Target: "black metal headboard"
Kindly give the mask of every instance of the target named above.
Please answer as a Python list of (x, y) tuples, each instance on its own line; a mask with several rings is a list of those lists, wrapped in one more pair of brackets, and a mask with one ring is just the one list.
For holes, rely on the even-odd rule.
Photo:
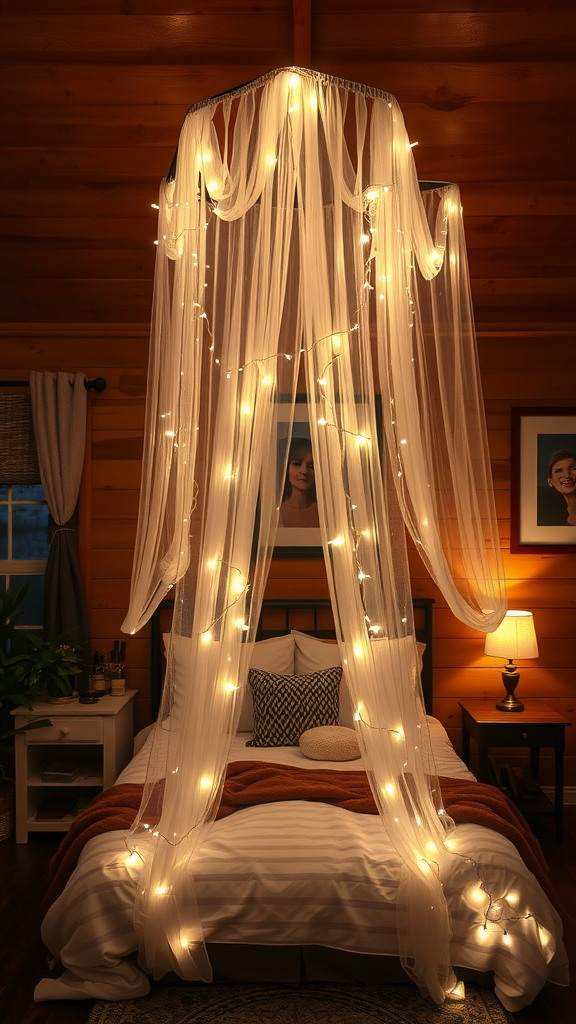
[[(295, 629), (323, 639), (335, 638), (330, 599), (270, 599), (263, 602), (256, 640), (282, 635)], [(416, 639), (426, 645), (422, 660), (421, 677), (426, 713), (432, 715), (433, 693), (433, 614), (434, 598), (413, 598)], [(163, 654), (162, 633), (169, 632), (173, 600), (163, 600), (155, 611), (151, 619), (152, 633), (151, 708), (152, 720), (156, 718), (160, 704), (163, 675)]]

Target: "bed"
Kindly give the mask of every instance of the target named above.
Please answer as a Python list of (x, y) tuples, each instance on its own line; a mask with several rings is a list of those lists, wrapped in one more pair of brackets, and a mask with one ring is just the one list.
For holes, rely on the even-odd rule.
[[(300, 981), (409, 982), (397, 959), (396, 893), (399, 864), (391, 845), (386, 844), (377, 814), (355, 812), (334, 803), (292, 797), (243, 807), (215, 821), (198, 855), (195, 868), (198, 902), (215, 981), (273, 981), (297, 985)], [(546, 981), (568, 985), (568, 970), (560, 917), (546, 893), (546, 878), (537, 879), (509, 837), (480, 824), (464, 823), (456, 825), (454, 867), (444, 885), (452, 920), (451, 961), (460, 980), (491, 985), (507, 1010), (516, 1011), (531, 1003)], [(146, 836), (139, 844), (139, 855), (128, 855), (125, 830), (116, 828), (89, 839), (64, 889), (48, 909), (42, 927), (44, 943), (65, 969), (61, 977), (43, 979), (35, 990), (35, 1001), (55, 999), (125, 999), (147, 994), (150, 982), (137, 965), (138, 942), (133, 922), (134, 894), (146, 849)], [(338, 646), (327, 642), (333, 634), (328, 601), (265, 602), (252, 666), (257, 672), (300, 676), (331, 671), (339, 662)], [(247, 697), (230, 754), (231, 772), (270, 762), (294, 773), (363, 774), (362, 760), (324, 761), (304, 756), (299, 746), (246, 747), (254, 731), (254, 709)], [(428, 723), (438, 776), (460, 786), (479, 786), (455, 752), (442, 725), (432, 717), (432, 600), (415, 600), (415, 618), (422, 655), (422, 676)], [(150, 727), (136, 737), (134, 757), (109, 793), (116, 794), (144, 782), (151, 738)], [(166, 605), (157, 612), (153, 625), (154, 673), (153, 700), (157, 707)], [(340, 687), (339, 727), (350, 730), (353, 716), (343, 682)], [(476, 883), (462, 886), (464, 864), (467, 878), (473, 863)]]

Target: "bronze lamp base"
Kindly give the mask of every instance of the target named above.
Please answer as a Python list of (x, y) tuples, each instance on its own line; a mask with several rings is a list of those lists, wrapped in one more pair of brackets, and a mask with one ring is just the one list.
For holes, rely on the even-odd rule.
[(519, 674), (511, 658), (502, 673), (502, 678), (506, 691), (506, 696), (496, 704), (496, 708), (503, 711), (512, 712), (520, 712), (524, 710), (524, 704), (515, 696), (514, 691), (519, 681)]

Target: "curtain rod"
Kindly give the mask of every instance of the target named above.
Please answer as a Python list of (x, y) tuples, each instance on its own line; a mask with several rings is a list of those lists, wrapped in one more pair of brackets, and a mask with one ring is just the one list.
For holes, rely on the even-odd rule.
[[(99, 393), (103, 392), (106, 388), (107, 384), (105, 378), (99, 377), (92, 380), (85, 380), (84, 385), (87, 390), (92, 389)], [(0, 380), (0, 387), (29, 387), (29, 380)]]

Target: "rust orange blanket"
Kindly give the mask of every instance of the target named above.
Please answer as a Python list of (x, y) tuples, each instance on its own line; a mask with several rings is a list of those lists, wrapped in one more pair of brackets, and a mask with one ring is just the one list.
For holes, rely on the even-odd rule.
[[(357, 813), (377, 814), (376, 808), (365, 772), (322, 769), (306, 769), (257, 761), (237, 761), (229, 764), (222, 798), (217, 817), (222, 818), (236, 811), (253, 805), (286, 800), (305, 800), (330, 803)], [(510, 801), (495, 787), (470, 781), (443, 777), (439, 780), (445, 809), (456, 823), (471, 823), (484, 826), (502, 834), (515, 845), (528, 868), (532, 871), (551, 900), (555, 902), (555, 895), (547, 877), (548, 870), (539, 845), (522, 816)], [(112, 787), (97, 795), (91, 803), (74, 821), (49, 866), (49, 888), (42, 903), (43, 913), (58, 898), (76, 865), (82, 849), (91, 838), (104, 832), (128, 829), (134, 820), (142, 799), (143, 785), (123, 784)], [(159, 816), (148, 804), (147, 819), (153, 825)]]

